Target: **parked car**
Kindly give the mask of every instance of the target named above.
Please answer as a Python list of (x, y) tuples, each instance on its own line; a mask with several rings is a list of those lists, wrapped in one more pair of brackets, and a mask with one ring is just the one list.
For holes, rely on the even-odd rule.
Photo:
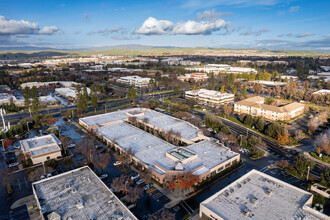
[(108, 177), (108, 175), (106, 174), (102, 174), (102, 175), (98, 177), (102, 180)]
[(142, 184), (143, 183), (145, 182), (141, 179), (140, 179), (135, 183), (138, 185)]
[(13, 167), (19, 165), (20, 162), (16, 162), (9, 164), (8, 167)]
[(52, 176), (49, 172), (47, 175), (47, 178), (52, 177)]
[(75, 146), (74, 142), (73, 144), (69, 144), (68, 147), (69, 148), (71, 148), (75, 147)]
[(138, 174), (134, 174), (131, 176), (131, 180), (135, 180), (135, 179), (139, 178), (140, 175)]
[(46, 178), (43, 174), (40, 178), (41, 180)]
[(119, 161), (117, 161), (112, 165), (116, 166), (121, 165), (121, 162)]
[(14, 146), (15, 149), (20, 149), (22, 147), (19, 145)]

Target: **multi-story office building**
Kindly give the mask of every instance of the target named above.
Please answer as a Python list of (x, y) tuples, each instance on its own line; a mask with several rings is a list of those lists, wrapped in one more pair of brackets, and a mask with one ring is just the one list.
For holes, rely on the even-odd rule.
[(149, 80), (150, 82), (151, 78), (144, 78), (137, 76), (127, 76), (123, 77), (120, 77), (117, 81), (117, 82), (126, 84), (135, 86), (136, 87), (147, 87), (149, 84)]
[(304, 112), (304, 104), (299, 103), (295, 102), (281, 106), (277, 106), (264, 104), (265, 100), (264, 98), (259, 96), (256, 96), (234, 103), (234, 112), (241, 114), (249, 114), (253, 116), (262, 116), (267, 119), (276, 121), (280, 120), (281, 121), (289, 121), (303, 114)]
[(200, 81), (204, 81), (208, 79), (209, 78), (207, 73), (189, 73), (187, 74), (178, 76), (177, 79), (181, 80), (182, 81), (187, 81), (191, 80), (196, 82)]
[(185, 91), (185, 97), (189, 99), (190, 98), (195, 99), (204, 104), (213, 105), (217, 106), (221, 105), (225, 103), (229, 103), (234, 101), (234, 94), (227, 93), (223, 93), (214, 90), (200, 89), (200, 90)]

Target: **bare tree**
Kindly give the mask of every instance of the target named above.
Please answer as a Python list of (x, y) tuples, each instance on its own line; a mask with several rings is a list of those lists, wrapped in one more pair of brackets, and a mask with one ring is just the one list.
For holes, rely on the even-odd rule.
[(175, 218), (175, 214), (168, 211), (169, 210), (164, 208), (162, 211), (162, 212), (157, 213), (157, 214), (152, 216), (149, 218), (147, 219), (150, 220), (174, 220)]
[(116, 192), (120, 192), (121, 190), (122, 182), (121, 184), (121, 179), (118, 177), (117, 177), (113, 179), (111, 185), (110, 185), (114, 190)]
[(143, 195), (144, 189), (140, 187), (128, 187), (131, 189), (129, 189), (125, 198), (126, 201), (130, 203), (134, 203)]
[(314, 146), (316, 150), (319, 154), (323, 152), (328, 155), (330, 154), (330, 132), (328, 132), (329, 134), (328, 136), (327, 133), (324, 133), (317, 136), (314, 142)]
[(131, 162), (134, 155), (134, 153), (132, 149), (130, 147), (129, 149), (120, 153), (115, 153), (114, 155), (116, 160), (122, 163), (123, 165), (128, 166)]
[(6, 168), (0, 169), (0, 177), (2, 181), (1, 181), (4, 186), (12, 182), (15, 179), (12, 177), (13, 176), (9, 174), (10, 171), (8, 167), (4, 167)]

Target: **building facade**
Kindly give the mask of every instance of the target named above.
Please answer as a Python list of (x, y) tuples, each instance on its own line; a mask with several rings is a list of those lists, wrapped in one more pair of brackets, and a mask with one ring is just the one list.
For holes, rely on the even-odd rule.
[(304, 113), (304, 104), (299, 103), (295, 102), (282, 106), (278, 106), (268, 105), (264, 104), (265, 99), (264, 98), (259, 96), (256, 96), (234, 103), (234, 112), (238, 113), (239, 114), (249, 114), (253, 116), (261, 116), (267, 119), (275, 121), (289, 121), (297, 117), (298, 117)]
[(46, 135), (29, 139), (27, 139), (20, 141), (20, 143), (21, 149), (24, 155), (25, 159), (31, 159), (34, 165), (35, 164), (36, 164), (44, 162), (50, 159), (56, 159), (62, 156), (61, 151), (61, 143), (59, 139), (53, 134), (49, 134), (51, 135)]
[(234, 102), (234, 94), (227, 93), (223, 93), (214, 90), (200, 89), (201, 90), (186, 91), (185, 94), (185, 98), (190, 99), (195, 99), (200, 102), (204, 104), (216, 106), (222, 105), (222, 104)]
[(141, 88), (142, 87), (146, 87), (148, 86), (151, 79), (152, 78), (144, 78), (137, 76), (126, 76), (124, 77), (120, 77), (117, 81), (117, 82), (130, 85)]

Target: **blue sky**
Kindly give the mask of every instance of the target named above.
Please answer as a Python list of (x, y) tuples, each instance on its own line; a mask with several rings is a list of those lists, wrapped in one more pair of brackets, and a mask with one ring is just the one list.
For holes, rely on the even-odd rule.
[(330, 0), (325, 0), (262, 0), (189, 0), (185, 1), (173, 0), (154, 1), (108, 0), (96, 0), (92, 1), (82, 0), (61, 1), (33, 0), (26, 1), (22, 0), (10, 1), (0, 0), (0, 47), (9, 46), (36, 46), (58, 48), (82, 48), (128, 44), (139, 44), (157, 46), (204, 47), (245, 48), (308, 50), (330, 50)]

